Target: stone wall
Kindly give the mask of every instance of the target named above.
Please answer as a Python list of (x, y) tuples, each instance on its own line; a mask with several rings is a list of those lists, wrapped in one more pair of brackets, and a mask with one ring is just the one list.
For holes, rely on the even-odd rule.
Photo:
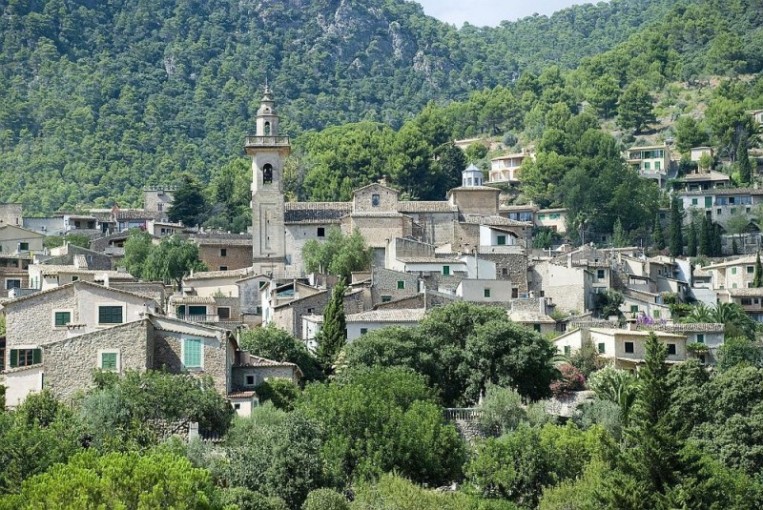
[[(385, 186), (377, 184), (373, 184), (355, 191), (353, 198), (353, 212), (382, 212), (397, 211), (398, 203), (398, 192)], [(372, 202), (373, 195), (379, 195), (379, 200), (378, 205), (374, 206)]]
[(375, 248), (386, 248), (388, 239), (390, 241), (397, 237), (408, 237), (412, 236), (413, 230), (413, 223), (411, 218), (395, 213), (388, 215), (354, 215), (344, 218), (342, 224), (342, 229), (345, 234), (350, 234), (357, 229), (361, 234), (365, 240), (368, 246)]
[(7, 225), (23, 226), (23, 221), (22, 204), (18, 203), (7, 203), (3, 204), (0, 204), (0, 225)]
[(491, 254), (479, 254), (480, 259), (488, 260), (496, 264), (496, 278), (500, 280), (507, 280), (512, 282), (513, 286), (517, 287), (519, 293), (524, 293), (528, 292), (528, 260), (526, 254), (501, 254), (493, 253)]
[(68, 288), (37, 296), (6, 308), (6, 339), (8, 347), (19, 345), (42, 345), (66, 339), (68, 335), (67, 327), (54, 327), (54, 310), (71, 311), (71, 322), (80, 322), (74, 287)]
[(306, 297), (278, 307), (273, 310), (272, 323), (288, 332), (297, 338), (302, 338), (302, 316), (313, 314), (321, 315), (330, 297), (330, 292), (322, 292), (322, 293)]
[[(276, 379), (286, 379), (296, 383), (298, 382), (294, 378), (294, 369), (288, 366), (258, 367), (250, 367), (245, 366), (241, 367), (233, 367), (232, 385), (233, 391), (248, 390), (253, 390), (255, 386), (260, 384), (267, 380)], [(246, 375), (254, 375), (255, 378), (254, 385), (246, 385)]]
[[(382, 303), (382, 296), (389, 296), (391, 301), (407, 298), (418, 294), (418, 279), (417, 275), (409, 273), (395, 271), (378, 267), (373, 267), (373, 281), (371, 289), (372, 303), (377, 304)], [(398, 281), (404, 281), (404, 289), (398, 289), (397, 284)]]
[[(210, 271), (217, 271), (224, 267), (228, 270), (233, 270), (251, 267), (252, 263), (252, 249), (251, 245), (200, 244), (199, 248), (199, 257), (207, 266)], [(225, 250), (225, 256), (222, 255), (222, 250)]]
[(119, 374), (124, 374), (126, 370), (144, 371), (152, 366), (153, 348), (153, 328), (147, 320), (142, 320), (115, 327), (63, 340), (46, 345), (43, 349), (44, 379), (44, 387), (51, 390), (57, 397), (66, 400), (71, 399), (78, 391), (85, 390), (92, 386), (93, 371), (99, 368), (101, 351), (118, 351)]
[(456, 188), (451, 191), (451, 203), (457, 205), (461, 214), (472, 214), (489, 216), (498, 214), (499, 206), (499, 197), (500, 191), (496, 189), (476, 188)]
[[(229, 388), (229, 376), (232, 359), (230, 352), (231, 347), (225, 342), (221, 342), (215, 338), (186, 335), (156, 329), (154, 347), (154, 369), (164, 369), (172, 373), (179, 373), (188, 372), (199, 377), (208, 375), (213, 379), (215, 387), (220, 394), (227, 395)], [(199, 338), (203, 339), (203, 360), (201, 369), (194, 368), (186, 370), (182, 362), (182, 348), (183, 338)]]

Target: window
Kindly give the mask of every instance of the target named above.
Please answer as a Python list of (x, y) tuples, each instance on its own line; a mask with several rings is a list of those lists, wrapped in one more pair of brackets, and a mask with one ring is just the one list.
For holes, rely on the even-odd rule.
[(605, 277), (605, 270), (601, 269), (600, 269), (598, 270), (597, 271), (597, 279), (604, 279)]
[(39, 364), (42, 362), (42, 353), (41, 349), (10, 349), (10, 362), (9, 367), (12, 368), (28, 366)]
[(117, 305), (113, 306), (98, 306), (98, 324), (121, 324), (123, 321), (123, 309), (121, 305)]
[(202, 305), (190, 305), (192, 306), (188, 306), (188, 315), (191, 316), (204, 316), (207, 314), (207, 310), (206, 306)]
[(508, 276), (508, 269), (504, 267), (504, 268), (501, 269), (501, 272), (502, 276)]
[(405, 281), (401, 280), (398, 280), (397, 283), (397, 288), (398, 290), (402, 290), (405, 289)]
[(363, 335), (364, 335), (368, 333), (368, 329), (366, 328), (361, 328), (360, 330), (360, 334)]
[(271, 164), (265, 164), (263, 168), (263, 182), (264, 184), (268, 184), (272, 183), (273, 177), (273, 169)]
[(230, 311), (230, 307), (218, 307), (218, 316), (220, 320), (226, 320), (230, 319), (231, 314)]
[(253, 375), (246, 375), (245, 378), (245, 385), (248, 386), (255, 386), (255, 376)]
[(650, 162), (644, 162), (644, 170), (650, 170)]
[(220, 251), (220, 256), (223, 257), (227, 257), (227, 249), (225, 248), (221, 248)]
[(731, 273), (732, 275), (736, 275), (737, 271), (737, 268), (736, 267), (732, 267), (731, 269)]
[(75, 275), (73, 275), (71, 279), (72, 282), (78, 281), (79, 280), (79, 276)]
[(598, 350), (599, 354), (604, 354), (605, 352), (605, 343), (598, 343)]
[(514, 299), (518, 298), (518, 288), (514, 287), (512, 288), (512, 292), (511, 296), (513, 300)]
[(657, 309), (653, 310), (653, 318), (659, 319), (661, 311)]
[(706, 358), (704, 354), (702, 355), (700, 355), (699, 358), (700, 364), (702, 364), (702, 365), (706, 364)]
[(571, 346), (564, 346), (564, 355), (569, 356), (571, 353)]
[(696, 198), (692, 198), (691, 203), (692, 206), (697, 206), (698, 204), (698, 199)]
[(625, 342), (624, 345), (624, 351), (627, 353), (634, 353), (634, 343), (632, 342)]
[(668, 355), (676, 355), (676, 344), (670, 343), (668, 345)]
[(696, 342), (699, 343), (704, 343), (704, 334), (697, 334), (696, 337)]
[(483, 291), (484, 297), (486, 298), (490, 298), (491, 296), (491, 289), (489, 288), (485, 288)]
[(241, 406), (241, 404), (240, 403), (236, 403), (233, 406), (235, 411), (236, 410), (240, 410)]
[(754, 272), (754, 266), (746, 266), (746, 270), (747, 274), (753, 274)]
[(27, 242), (20, 242), (19, 245), (19, 251), (29, 251), (29, 243)]
[(657, 161), (656, 163), (655, 161), (655, 167), (654, 165), (655, 170), (661, 170), (661, 162)]
[(183, 340), (182, 349), (183, 366), (186, 368), (202, 368), (202, 340), (197, 338), (188, 338)]
[(54, 327), (61, 327), (65, 326), (71, 322), (71, 311), (54, 311)]
[(5, 284), (6, 282), (6, 290), (14, 289), (22, 287), (21, 286), (21, 280), (19, 279), (6, 279)]
[(222, 271), (226, 271), (228, 270), (228, 266), (219, 266), (219, 270)]
[(388, 295), (384, 295), (380, 297), (382, 298), (381, 299), (382, 303), (390, 302), (392, 298)]
[(705, 208), (711, 208), (712, 206), (712, 197), (705, 197)]
[(320, 237), (325, 237), (325, 228), (323, 227), (318, 227), (317, 230), (317, 236)]
[(159, 203), (158, 202), (157, 207), (158, 211), (161, 212), (163, 211), (163, 205), (165, 204)]
[(380, 204), (380, 195), (378, 194), (372, 194), (371, 201), (372, 208), (373, 207), (378, 207)]
[(722, 209), (718, 208), (717, 211), (717, 215), (722, 215)]
[(315, 309), (312, 307), (308, 307), (307, 310), (307, 314), (310, 315), (314, 314)]
[(631, 305), (630, 308), (630, 312), (633, 313), (638, 313), (639, 310), (638, 305)]
[(497, 245), (501, 246), (506, 245), (506, 236), (504, 235), (500, 235), (498, 236), (497, 237)]
[(446, 275), (450, 275), (450, 266), (444, 265), (442, 269), (442, 274), (448, 276)]
[(534, 324), (533, 327), (534, 331), (540, 333), (541, 331), (541, 325), (539, 324)]
[(100, 355), (99, 366), (102, 370), (107, 371), (119, 372), (119, 356), (118, 352), (108, 351), (106, 352), (101, 352)]

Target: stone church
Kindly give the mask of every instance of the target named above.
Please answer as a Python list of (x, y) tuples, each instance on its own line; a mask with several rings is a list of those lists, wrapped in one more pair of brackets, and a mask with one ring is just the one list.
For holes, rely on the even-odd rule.
[[(374, 252), (374, 266), (384, 267), (390, 244), (404, 239), (432, 245), (434, 253), (445, 258), (460, 254), (474, 254), (482, 258), (495, 259), (498, 278), (526, 280), (526, 258), (523, 250), (529, 247), (533, 223), (513, 220), (501, 214), (499, 200), (500, 190), (483, 184), (483, 173), (473, 165), (463, 171), (461, 185), (450, 190), (443, 201), (400, 201), (400, 192), (383, 182), (369, 184), (354, 191), (350, 202), (285, 202), (282, 179), (285, 160), (290, 153), (290, 139), (279, 132), (279, 121), (271, 89), (267, 85), (256, 118), (256, 133), (246, 137), (245, 150), (252, 159), (253, 266), (256, 273), (288, 278), (304, 276), (302, 248), (309, 239), (324, 240), (330, 228), (340, 228), (345, 234), (358, 230)], [(519, 258), (525, 259), (524, 264), (517, 264)]]

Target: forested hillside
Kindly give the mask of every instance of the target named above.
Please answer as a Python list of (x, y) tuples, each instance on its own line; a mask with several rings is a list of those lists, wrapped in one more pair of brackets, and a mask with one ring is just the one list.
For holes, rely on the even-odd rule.
[[(91, 205), (138, 204), (142, 186), (176, 181), (185, 171), (207, 183), (241, 153), (242, 138), (250, 129), (266, 76), (275, 90), (289, 134), (357, 121), (381, 122), (396, 130), (430, 101), (443, 105), (459, 100), (449, 109), (447, 136), (527, 130), (536, 136), (542, 128), (543, 105), (565, 102), (574, 114), (583, 100), (595, 104), (606, 114), (631, 80), (643, 78), (654, 91), (671, 79), (757, 71), (761, 64), (760, 2), (623, 0), (571, 8), (549, 17), (537, 16), (491, 28), (465, 27), (459, 30), (424, 15), (418, 4), (396, 0), (331, 1), (129, 0), (98, 2), (90, 0), (3, 0), (0, 4), (0, 201), (22, 201), (30, 214)], [(312, 198), (346, 195), (346, 187), (378, 177), (367, 173), (324, 192), (296, 189), (296, 195)], [(440, 196), (440, 188), (414, 192), (415, 196)], [(415, 168), (404, 170), (414, 182), (421, 180)], [(429, 115), (441, 115), (441, 106), (429, 108)], [(413, 147), (423, 156), (427, 147)], [(386, 156), (371, 166), (386, 164)]]
[(228, 160), (241, 154), (241, 140), (249, 129), (266, 75), (277, 92), (289, 133), (357, 120), (382, 121), (398, 128), (402, 120), (420, 110), (428, 100), (465, 99), (470, 91), (507, 84), (526, 69), (542, 70), (550, 61), (574, 68), (581, 59), (618, 44), (646, 24), (661, 18), (673, 2), (623, 0), (568, 9), (549, 18), (538, 16), (495, 28), (464, 27), (461, 31), (424, 15), (418, 4), (398, 0), (257, 2), (160, 0), (93, 1), (89, 0), (3, 0), (0, 21), (0, 200), (22, 201), (30, 212), (44, 212), (90, 204), (137, 203), (141, 186), (174, 180), (185, 170), (206, 181)]

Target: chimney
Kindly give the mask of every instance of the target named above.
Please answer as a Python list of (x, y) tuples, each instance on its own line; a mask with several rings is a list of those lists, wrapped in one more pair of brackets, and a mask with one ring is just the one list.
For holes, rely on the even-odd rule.
[(104, 281), (103, 285), (106, 287), (109, 287), (110, 285), (109, 275), (108, 273), (104, 273)]

